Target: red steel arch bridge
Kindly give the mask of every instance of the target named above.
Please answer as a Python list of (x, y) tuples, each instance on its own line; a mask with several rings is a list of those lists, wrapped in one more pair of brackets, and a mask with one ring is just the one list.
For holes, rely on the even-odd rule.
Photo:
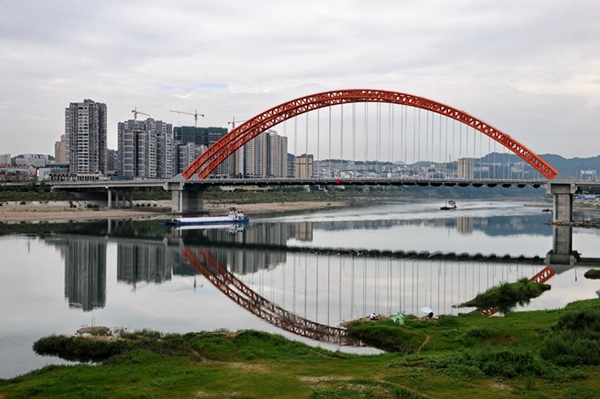
[[(499, 129), (457, 108), (419, 96), (393, 91), (365, 89), (344, 89), (312, 94), (283, 103), (254, 116), (232, 130), (207, 149), (177, 178), (172, 180), (167, 188), (173, 192), (174, 210), (179, 213), (196, 213), (202, 210), (202, 188), (212, 184), (259, 184), (266, 185), (319, 184), (468, 186), (539, 186), (545, 183), (555, 199), (554, 220), (571, 220), (573, 195), (580, 186), (559, 176), (558, 171), (527, 147)], [(217, 170), (225, 164), (229, 169), (227, 177), (239, 176), (251, 179), (224, 179)], [(265, 134), (270, 134), (267, 141), (250, 144)], [(510, 161), (516, 155), (521, 162)], [(290, 147), (292, 156), (291, 167), (289, 159)], [(261, 181), (252, 181), (258, 174)]]

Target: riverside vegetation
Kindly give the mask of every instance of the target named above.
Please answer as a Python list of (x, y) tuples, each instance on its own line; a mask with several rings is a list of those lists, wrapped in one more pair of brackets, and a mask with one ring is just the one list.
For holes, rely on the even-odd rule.
[(56, 355), (71, 360), (100, 362), (95, 365), (85, 364), (50, 366), (0, 383), (0, 398), (59, 397), (102, 398), (299, 398), (483, 398), (598, 398), (600, 384), (600, 298), (571, 303), (563, 309), (509, 313), (503, 317), (486, 317), (480, 314), (443, 315), (434, 320), (407, 316), (404, 325), (396, 325), (391, 320), (353, 322), (347, 327), (352, 336), (385, 349), (385, 353), (374, 355), (355, 355), (313, 347), (275, 335), (251, 330), (233, 333), (225, 331), (167, 334), (150, 331), (116, 331), (107, 336), (80, 337), (52, 336), (39, 339), (33, 347), (39, 354)]
[[(322, 189), (307, 191), (305, 187), (295, 186), (271, 186), (252, 190), (240, 187), (233, 191), (223, 191), (217, 187), (208, 188), (204, 196), (205, 200), (244, 203), (291, 201), (330, 200), (348, 201), (359, 196), (360, 200), (393, 197), (404, 197), (409, 198), (414, 196), (436, 198), (490, 198), (543, 197), (546, 193), (541, 189), (535, 189), (531, 187), (520, 188), (514, 187), (505, 188), (499, 187), (492, 188), (484, 187), (480, 188), (472, 187), (434, 187), (372, 186), (331, 186), (326, 190)], [(27, 184), (20, 186), (12, 186), (0, 184), (0, 201), (73, 201), (80, 200), (94, 190), (75, 192), (67, 192), (59, 190), (52, 190), (52, 186), (42, 182), (31, 181)], [(135, 188), (133, 192), (133, 200), (171, 200), (171, 194), (161, 188), (152, 188)], [(105, 192), (97, 191), (98, 199), (105, 199)]]

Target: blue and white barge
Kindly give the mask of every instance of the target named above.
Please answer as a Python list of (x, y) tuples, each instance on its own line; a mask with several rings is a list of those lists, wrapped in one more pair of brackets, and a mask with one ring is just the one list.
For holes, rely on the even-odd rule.
[(231, 208), (227, 216), (220, 216), (213, 217), (209, 216), (203, 217), (182, 217), (171, 220), (165, 222), (166, 225), (171, 227), (190, 226), (229, 225), (236, 224), (236, 225), (249, 223), (249, 218), (242, 212), (237, 211), (235, 208)]

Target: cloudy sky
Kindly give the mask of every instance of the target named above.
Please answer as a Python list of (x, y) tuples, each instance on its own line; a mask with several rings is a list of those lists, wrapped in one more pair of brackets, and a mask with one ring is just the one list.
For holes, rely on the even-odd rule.
[(556, 153), (570, 158), (600, 155), (600, 22), (600, 2), (593, 0), (566, 1), (482, 0), (362, 1), (322, 0), (286, 1), (148, 0), (144, 1), (106, 0), (95, 2), (76, 0), (0, 0), (0, 153), (54, 153), (54, 143), (64, 131), (64, 110), (70, 103), (90, 99), (108, 104), (109, 148), (116, 148), (116, 123), (132, 118), (132, 108), (177, 125), (193, 125), (193, 116), (168, 112), (172, 110), (205, 113), (198, 125), (225, 127), (233, 117), (241, 121), (283, 102), (321, 91), (349, 88), (385, 89), (423, 96), (459, 108), (500, 129), (538, 153)]

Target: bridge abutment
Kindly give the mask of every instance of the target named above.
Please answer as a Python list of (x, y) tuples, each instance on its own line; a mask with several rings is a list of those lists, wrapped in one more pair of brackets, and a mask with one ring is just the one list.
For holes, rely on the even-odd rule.
[(204, 213), (203, 206), (203, 195), (206, 187), (196, 184), (187, 184), (180, 182), (166, 182), (164, 189), (171, 192), (172, 196), (171, 205), (173, 214), (186, 215), (196, 215)]

